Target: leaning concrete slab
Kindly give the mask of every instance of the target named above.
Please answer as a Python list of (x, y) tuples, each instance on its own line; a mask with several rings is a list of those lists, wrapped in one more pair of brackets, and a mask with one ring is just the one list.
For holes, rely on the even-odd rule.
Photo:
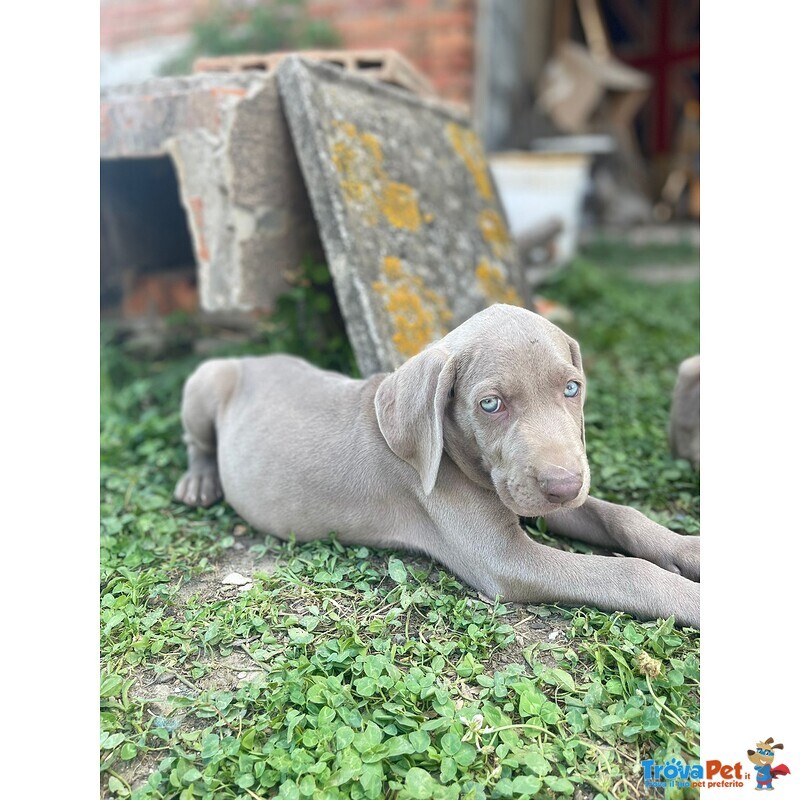
[(282, 61), (277, 72), (283, 105), (313, 207), (347, 328), (363, 375), (394, 368), (477, 311), (495, 302), (528, 303), (528, 291), (480, 141), (465, 120), (435, 101), (411, 97), (408, 93), (293, 56)]
[[(252, 73), (205, 74), (181, 78), (157, 79), (133, 86), (108, 88), (101, 93), (101, 160), (171, 158), (175, 167), (180, 198), (186, 213), (198, 274), (200, 300), (206, 311), (272, 309), (275, 299), (290, 287), (285, 276), (296, 271), (305, 256), (320, 257), (322, 253), (313, 216), (283, 115), (275, 75)], [(106, 224), (119, 229), (111, 241), (129, 241), (136, 208), (112, 208), (115, 197), (126, 198), (127, 192), (109, 192), (103, 199)]]

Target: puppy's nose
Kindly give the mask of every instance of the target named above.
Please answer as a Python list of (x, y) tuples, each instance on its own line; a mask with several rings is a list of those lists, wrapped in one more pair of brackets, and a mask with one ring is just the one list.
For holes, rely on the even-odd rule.
[(561, 504), (568, 502), (576, 498), (580, 492), (583, 482), (582, 478), (565, 470), (543, 473), (539, 479), (539, 484), (547, 500), (552, 503)]

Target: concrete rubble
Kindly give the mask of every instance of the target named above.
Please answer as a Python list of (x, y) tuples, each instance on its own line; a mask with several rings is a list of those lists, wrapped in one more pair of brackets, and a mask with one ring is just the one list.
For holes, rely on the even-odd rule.
[[(479, 310), (497, 301), (529, 305), (530, 294), (480, 140), (463, 116), (447, 104), (337, 67), (292, 56), (280, 58), (270, 70), (199, 72), (189, 77), (158, 79), (134, 86), (105, 89), (101, 95), (101, 231), (108, 262), (123, 270), (143, 263), (151, 273), (157, 271), (159, 258), (196, 271), (201, 307), (207, 311), (271, 310), (305, 258), (326, 258), (350, 339), (363, 375), (393, 368)], [(184, 213), (183, 245), (176, 230)]]
[[(285, 276), (296, 271), (305, 256), (319, 256), (321, 252), (313, 216), (283, 115), (274, 74), (249, 73), (206, 73), (184, 78), (163, 78), (128, 87), (114, 87), (101, 92), (101, 164), (116, 160), (169, 158), (174, 163), (180, 200), (186, 214), (197, 270), (201, 305), (205, 310), (272, 309), (275, 299), (290, 287)], [(127, 252), (136, 252), (136, 243), (130, 241), (131, 219), (139, 210), (124, 207), (125, 187), (102, 186), (104, 223), (121, 254), (115, 260), (124, 262)], [(159, 185), (156, 196), (166, 190)]]

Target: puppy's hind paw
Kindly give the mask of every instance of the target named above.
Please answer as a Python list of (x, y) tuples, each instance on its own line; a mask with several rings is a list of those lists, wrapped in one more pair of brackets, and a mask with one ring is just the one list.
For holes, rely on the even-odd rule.
[(223, 497), (222, 487), (216, 469), (200, 471), (189, 471), (183, 475), (176, 486), (174, 493), (174, 499), (189, 506), (209, 507)]

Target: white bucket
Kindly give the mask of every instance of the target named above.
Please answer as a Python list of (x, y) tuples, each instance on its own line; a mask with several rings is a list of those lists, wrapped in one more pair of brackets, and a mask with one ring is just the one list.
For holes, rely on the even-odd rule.
[(557, 217), (564, 227), (555, 240), (555, 264), (562, 264), (573, 258), (577, 247), (583, 199), (589, 187), (590, 156), (580, 153), (519, 151), (494, 154), (488, 159), (506, 214), (512, 235), (517, 235), (532, 227)]

